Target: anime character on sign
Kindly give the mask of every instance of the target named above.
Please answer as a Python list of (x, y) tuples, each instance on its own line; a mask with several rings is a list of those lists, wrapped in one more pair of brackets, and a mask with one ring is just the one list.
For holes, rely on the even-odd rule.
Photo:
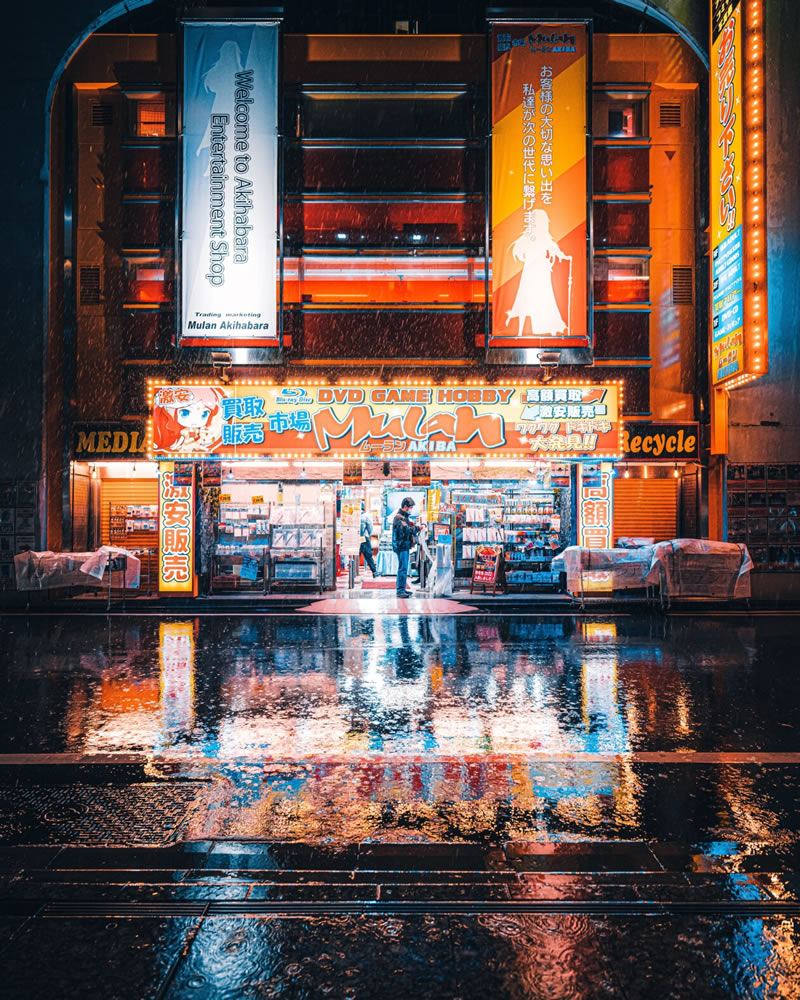
[(222, 421), (220, 413), (220, 403), (225, 391), (215, 387), (175, 386), (162, 388), (156, 392), (153, 411), (153, 441), (156, 452), (171, 452), (179, 454), (213, 452), (222, 442)]
[(572, 277), (572, 258), (563, 253), (551, 235), (548, 213), (542, 209), (532, 211), (532, 222), (526, 230), (510, 247), (515, 259), (522, 262), (523, 266), (514, 303), (507, 314), (506, 327), (516, 318), (519, 324), (517, 336), (522, 338), (526, 322), (530, 321), (532, 336), (552, 336), (569, 332), (569, 323), (563, 319), (555, 295), (552, 272), (555, 261), (569, 261), (569, 295), (568, 316), (571, 305)]

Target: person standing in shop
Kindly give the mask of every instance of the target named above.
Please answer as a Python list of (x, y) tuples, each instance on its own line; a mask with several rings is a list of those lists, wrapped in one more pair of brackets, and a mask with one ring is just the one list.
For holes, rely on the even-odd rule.
[(376, 566), (372, 551), (372, 544), (373, 524), (369, 515), (362, 506), (362, 510), (360, 526), (361, 543), (359, 552), (364, 558), (366, 567), (368, 566), (372, 574), (373, 578), (377, 576)]
[(415, 543), (418, 529), (410, 520), (410, 514), (415, 504), (411, 497), (405, 497), (402, 502), (400, 507), (393, 520), (392, 531), (392, 548), (398, 558), (398, 564), (396, 590), (398, 597), (410, 597), (411, 593), (407, 588), (409, 553)]

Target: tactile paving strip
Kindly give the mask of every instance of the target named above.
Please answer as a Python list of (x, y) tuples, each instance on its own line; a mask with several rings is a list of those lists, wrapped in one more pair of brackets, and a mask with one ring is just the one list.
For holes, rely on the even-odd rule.
[(158, 846), (174, 842), (182, 831), (190, 810), (200, 791), (195, 783), (149, 782), (118, 785), (95, 785), (71, 784), (60, 786), (25, 785), (0, 787), (0, 844), (9, 845)]

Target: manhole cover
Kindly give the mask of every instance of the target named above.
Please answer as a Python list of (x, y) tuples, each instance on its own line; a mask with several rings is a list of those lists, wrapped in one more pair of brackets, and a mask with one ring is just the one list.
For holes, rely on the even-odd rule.
[(199, 791), (195, 784), (150, 782), (113, 786), (104, 786), (73, 784), (61, 786), (0, 786), (0, 841), (6, 845), (37, 845), (62, 844), (116, 846), (157, 846), (177, 840)]

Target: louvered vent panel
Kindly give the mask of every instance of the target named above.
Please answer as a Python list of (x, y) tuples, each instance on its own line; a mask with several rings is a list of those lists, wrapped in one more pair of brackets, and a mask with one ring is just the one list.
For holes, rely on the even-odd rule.
[(97, 305), (101, 303), (100, 280), (100, 270), (99, 266), (90, 265), (80, 266), (80, 305)]
[(662, 103), (659, 107), (659, 123), (661, 128), (668, 128), (681, 127), (682, 122), (681, 115), (681, 105), (677, 103)]
[(113, 121), (113, 105), (106, 103), (93, 103), (91, 107), (92, 121), (92, 125), (96, 127), (107, 127), (111, 125)]
[(693, 305), (693, 269), (689, 266), (673, 266), (672, 271), (672, 303), (675, 305)]

